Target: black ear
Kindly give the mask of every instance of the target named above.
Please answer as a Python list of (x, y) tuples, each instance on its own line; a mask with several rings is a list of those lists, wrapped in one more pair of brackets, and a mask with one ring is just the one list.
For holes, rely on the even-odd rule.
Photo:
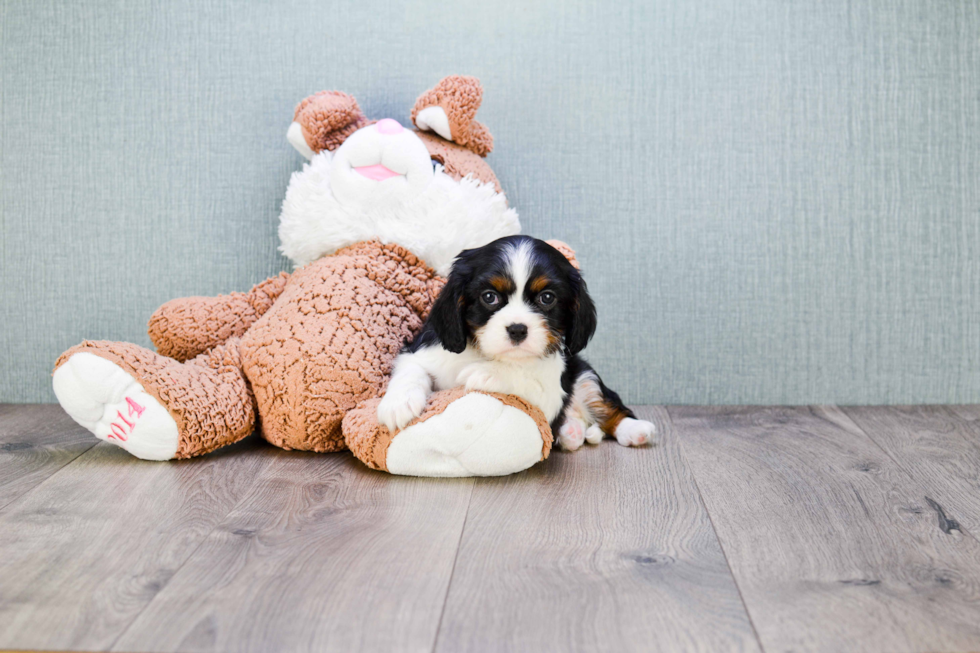
[(578, 273), (574, 271), (573, 283), (574, 295), (574, 301), (566, 330), (565, 339), (566, 347), (571, 355), (575, 355), (584, 349), (593, 336), (597, 326), (597, 316), (594, 304), (588, 292), (585, 282)]
[(464, 318), (465, 304), (464, 291), (468, 276), (458, 260), (450, 274), (444, 287), (436, 299), (429, 315), (428, 320), (445, 349), (454, 353), (460, 353), (464, 351), (467, 345), (467, 332)]

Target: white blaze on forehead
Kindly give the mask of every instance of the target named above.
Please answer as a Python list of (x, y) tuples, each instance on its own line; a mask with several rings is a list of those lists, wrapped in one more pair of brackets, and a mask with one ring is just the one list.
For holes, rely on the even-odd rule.
[(511, 275), (516, 286), (516, 290), (512, 296), (518, 300), (523, 301), (524, 288), (529, 280), (533, 265), (531, 246), (530, 242), (526, 241), (522, 241), (517, 244), (509, 246), (506, 251)]

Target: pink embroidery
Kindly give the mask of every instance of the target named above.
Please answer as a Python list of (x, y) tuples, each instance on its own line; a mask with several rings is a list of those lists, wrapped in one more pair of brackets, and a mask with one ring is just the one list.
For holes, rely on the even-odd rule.
[(130, 432), (134, 428), (134, 424), (130, 422), (124, 417), (120, 411), (117, 411), (117, 414), (122, 421), (130, 428)]
[(136, 417), (139, 418), (142, 414), (144, 412), (145, 408), (136, 403), (135, 401), (128, 397), (125, 398), (129, 407), (129, 414), (130, 416), (136, 413)]
[(135, 414), (134, 422), (128, 420), (121, 412), (117, 410), (117, 415), (124, 424), (129, 427), (129, 434), (127, 434), (125, 427), (116, 422), (111, 423), (110, 428), (109, 439), (116, 439), (124, 442), (128, 440), (128, 435), (131, 434), (136, 425), (133, 423), (139, 419), (146, 408), (133, 401), (134, 400), (126, 396), (126, 400), (128, 407), (128, 416), (132, 418)]
[(115, 440), (116, 439), (123, 441), (127, 441), (128, 437), (123, 429), (120, 425), (116, 423), (112, 423), (110, 429), (111, 427), (111, 432), (109, 437), (115, 436)]

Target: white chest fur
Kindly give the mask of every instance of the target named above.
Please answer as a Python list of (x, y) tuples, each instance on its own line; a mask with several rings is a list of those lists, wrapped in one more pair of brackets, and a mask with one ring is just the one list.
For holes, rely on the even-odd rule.
[(379, 420), (390, 428), (401, 427), (421, 412), (428, 394), (433, 390), (445, 390), (464, 385), (468, 389), (516, 395), (540, 408), (549, 422), (558, 415), (563, 405), (565, 394), (561, 386), (561, 377), (564, 370), (564, 361), (558, 353), (542, 358), (529, 358), (513, 361), (486, 359), (478, 350), (471, 346), (458, 355), (436, 345), (421, 349), (417, 352), (403, 354), (398, 357), (385, 397), (379, 406)]
[(531, 358), (518, 361), (480, 360), (465, 365), (459, 372), (451, 387), (462, 385), (471, 390), (482, 390), (516, 395), (539, 407), (544, 413), (549, 423), (557, 416), (563, 406), (565, 394), (561, 386), (561, 377), (564, 370), (564, 362), (560, 354), (556, 353), (544, 358)]

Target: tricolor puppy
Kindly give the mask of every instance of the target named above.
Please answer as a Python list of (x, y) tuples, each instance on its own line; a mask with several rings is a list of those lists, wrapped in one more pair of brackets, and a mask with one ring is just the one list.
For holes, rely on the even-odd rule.
[(392, 431), (404, 427), (422, 412), (430, 392), (462, 386), (468, 389), (514, 394), (540, 407), (563, 449), (576, 450), (586, 441), (597, 443), (609, 434), (624, 446), (641, 445), (651, 441), (655, 428), (650, 422), (638, 420), (614, 392), (607, 388), (593, 369), (578, 354), (593, 336), (596, 326), (596, 311), (581, 275), (559, 251), (543, 241), (524, 236), (514, 236), (497, 239), (484, 247), (463, 251), (454, 261), (446, 284), (435, 303), (420, 334), (399, 354), (385, 395), (378, 408), (378, 420)]

